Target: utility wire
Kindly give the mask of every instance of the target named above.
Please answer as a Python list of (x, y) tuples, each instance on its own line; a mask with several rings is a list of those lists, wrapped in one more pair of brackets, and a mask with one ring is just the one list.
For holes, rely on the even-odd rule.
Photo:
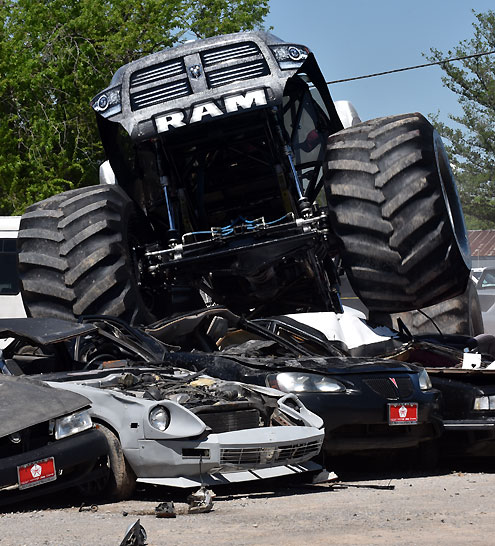
[(446, 59), (439, 61), (418, 65), (407, 67), (381, 72), (365, 75), (342, 79), (331, 81), (327, 81), (326, 84), (333, 84), (346, 82), (364, 79), (369, 78), (416, 69), (437, 65), (445, 64), (445, 63), (462, 60), (484, 56), (490, 55), (495, 53), (495, 49), (491, 51), (485, 52), (464, 56)]

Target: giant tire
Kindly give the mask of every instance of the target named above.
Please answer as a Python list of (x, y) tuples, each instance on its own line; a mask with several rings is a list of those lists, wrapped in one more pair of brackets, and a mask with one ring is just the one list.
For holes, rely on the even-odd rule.
[[(391, 316), (393, 327), (397, 327), (397, 319), (401, 319), (405, 325), (412, 334), (438, 334), (440, 329), (441, 334), (448, 334), (476, 336), (484, 333), (483, 321), (479, 299), (474, 282), (469, 281), (465, 292), (460, 295), (429, 307), (422, 309), (422, 313), (417, 310), (395, 314)], [(375, 320), (371, 315), (371, 321)]]
[(24, 304), (30, 317), (56, 317), (70, 320), (87, 314), (98, 314), (116, 316), (133, 323), (150, 323), (154, 318), (145, 304), (139, 289), (136, 268), (132, 254), (130, 241), (132, 235), (130, 227), (136, 219), (135, 207), (125, 193), (117, 186), (103, 185), (69, 191), (52, 197), (31, 206), (21, 218), (19, 234), (19, 270)]
[(329, 138), (325, 168), (325, 187), (329, 209), (330, 222), (339, 241), (342, 261), (353, 289), (370, 310), (392, 313), (422, 308), (459, 295), (465, 290), (470, 269), (469, 247), (462, 212), (449, 162), (439, 135), (424, 117), (416, 113), (375, 119), (339, 132)]

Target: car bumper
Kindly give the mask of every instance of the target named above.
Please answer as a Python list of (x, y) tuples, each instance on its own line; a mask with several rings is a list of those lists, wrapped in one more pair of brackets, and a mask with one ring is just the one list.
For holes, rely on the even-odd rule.
[(464, 419), (462, 420), (444, 420), (443, 423), (446, 432), (455, 431), (465, 431), (469, 430), (476, 431), (491, 431), (495, 432), (495, 419)]
[(209, 474), (265, 469), (303, 463), (319, 454), (323, 442), (324, 432), (313, 427), (297, 426), (282, 426), (242, 430), (208, 435), (205, 439), (192, 440), (186, 439), (162, 441), (158, 440), (139, 440), (137, 449), (125, 449), (125, 455), (140, 481), (155, 483), (157, 478), (168, 478), (191, 477)]
[[(54, 442), (49, 445), (12, 456), (5, 457), (0, 460), (0, 504), (12, 503), (61, 490), (93, 480), (103, 475), (105, 467), (97, 464), (98, 461), (107, 455), (108, 449), (105, 438), (96, 428)], [(46, 459), (51, 457), (54, 459), (56, 477), (53, 481), (40, 483), (25, 489), (20, 489), (18, 479), (18, 467)]]
[(464, 418), (466, 419), (444, 420), (444, 434), (441, 440), (442, 455), (448, 457), (454, 456), (495, 457), (495, 418)]
[[(417, 446), (422, 442), (438, 438), (443, 430), (440, 415), (439, 400), (440, 396), (437, 390), (423, 393), (417, 398), (405, 400), (390, 400), (369, 396), (365, 400), (363, 396), (310, 393), (301, 393), (297, 395), (304, 405), (323, 419), (325, 430), (325, 436), (323, 451), (328, 455), (338, 455), (346, 453), (356, 453), (368, 451), (405, 448)], [(403, 403), (407, 404), (413, 401), (418, 401), (418, 419), (416, 424), (410, 424), (390, 425), (388, 418), (388, 403)]]

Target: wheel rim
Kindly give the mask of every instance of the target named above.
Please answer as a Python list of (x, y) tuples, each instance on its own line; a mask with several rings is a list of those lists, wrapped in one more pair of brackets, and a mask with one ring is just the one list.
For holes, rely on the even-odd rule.
[(454, 180), (454, 176), (440, 135), (435, 130), (433, 139), (435, 156), (444, 200), (454, 236), (457, 246), (468, 269), (471, 269), (471, 261), (469, 245), (466, 228), (459, 196), (457, 190)]

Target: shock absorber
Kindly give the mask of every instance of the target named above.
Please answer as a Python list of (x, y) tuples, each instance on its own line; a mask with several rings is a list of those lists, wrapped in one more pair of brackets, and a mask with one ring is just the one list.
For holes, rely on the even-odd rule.
[(169, 184), (169, 178), (165, 173), (163, 157), (160, 141), (154, 140), (153, 142), (156, 160), (157, 169), (160, 185), (162, 189), (165, 201), (167, 212), (169, 228), (168, 231), (168, 240), (171, 246), (173, 246), (178, 243), (178, 234), (175, 221), (175, 213), (172, 201), (170, 197)]
[(312, 215), (312, 209), (308, 199), (305, 195), (303, 185), (297, 172), (294, 161), (292, 149), (290, 145), (284, 137), (281, 125), (277, 115), (277, 109), (272, 110), (275, 128), (278, 139), (287, 161), (290, 167), (292, 176), (298, 199), (298, 206), (299, 212), (302, 217), (307, 218)]

